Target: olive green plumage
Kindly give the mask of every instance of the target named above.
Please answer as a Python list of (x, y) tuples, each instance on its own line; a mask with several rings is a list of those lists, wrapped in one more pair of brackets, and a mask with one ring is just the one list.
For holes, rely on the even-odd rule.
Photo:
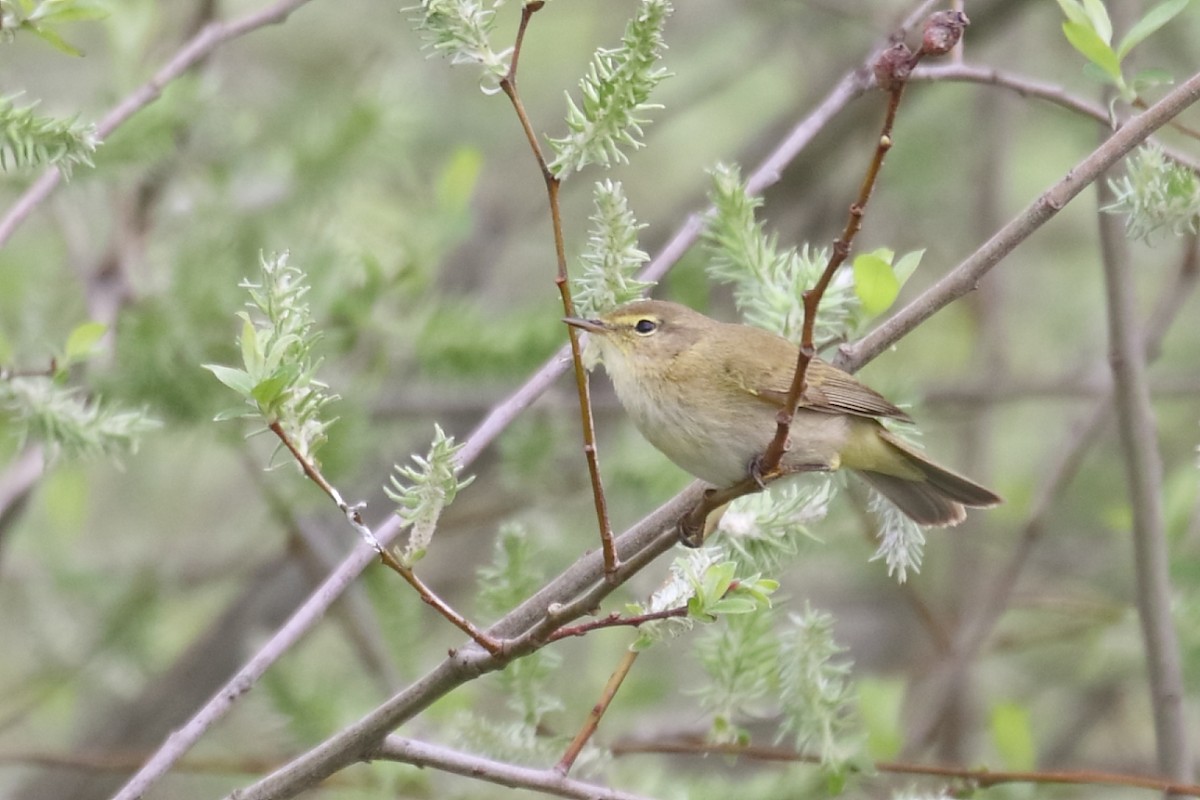
[[(591, 332), (618, 397), (642, 434), (671, 460), (689, 473), (720, 488), (745, 479), (751, 462), (765, 451), (776, 430), (775, 416), (786, 401), (798, 355), (798, 347), (782, 337), (751, 326), (718, 322), (677, 303), (650, 300), (633, 302), (592, 320), (568, 319), (568, 323)], [(847, 468), (857, 473), (913, 520), (924, 525), (956, 525), (965, 518), (964, 506), (985, 507), (1002, 502), (993, 492), (929, 460), (925, 455), (878, 423), (877, 417), (911, 421), (903, 411), (847, 373), (815, 358), (807, 368), (806, 388), (797, 407), (781, 468), (793, 472)]]

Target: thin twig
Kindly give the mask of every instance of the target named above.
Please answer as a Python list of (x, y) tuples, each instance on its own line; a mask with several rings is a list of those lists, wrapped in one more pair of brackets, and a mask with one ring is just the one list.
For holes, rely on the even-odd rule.
[[(560, 179), (554, 175), (549, 166), (520, 96), (517, 84), (517, 69), (525, 34), (532, 15), (542, 8), (545, 3), (538, 1), (524, 3), (508, 72), (500, 81), (500, 87), (510, 100), (545, 183), (551, 217), (557, 268), (555, 283), (559, 292), (565, 317), (574, 317), (575, 313), (569, 282), (564, 236), (559, 199)], [(605, 577), (613, 581), (619, 564), (616, 558), (611, 525), (601, 478), (588, 376), (583, 364), (579, 330), (567, 325), (568, 335), (582, 424), (583, 448), (589, 472), (605, 564)]]
[(457, 751), (448, 748), (390, 734), (371, 754), (371, 758), (396, 761), (420, 767), (429, 767), (507, 787), (528, 789), (553, 796), (583, 800), (651, 800), (643, 796), (569, 778), (553, 769), (537, 769), (518, 766)]
[(568, 569), (492, 626), (486, 633), (507, 643), (504, 653), (495, 656), (476, 648), (463, 648), (358, 721), (342, 728), (316, 747), (252, 785), (229, 796), (229, 800), (278, 800), (305, 790), (352, 763), (367, 759), (385, 736), (451, 690), (485, 673), (501, 669), (513, 660), (536, 650), (556, 629), (596, 608), (613, 590), (675, 544), (674, 524), (683, 510), (694, 505), (704, 488), (698, 481), (614, 540), (620, 560), (615, 583), (603, 580), (603, 557), (598, 551), (584, 555)]
[[(871, 766), (878, 772), (951, 778), (967, 781), (979, 788), (1015, 783), (1121, 786), (1168, 792), (1180, 795), (1200, 797), (1200, 785), (1145, 776), (1087, 770), (1071, 771), (1013, 771), (920, 764), (896, 761), (876, 761)], [(614, 756), (637, 754), (666, 754), (703, 756), (712, 754), (733, 755), (761, 761), (817, 763), (820, 757), (780, 747), (709, 744), (701, 741), (668, 741), (664, 742), (618, 742), (610, 748)]]
[(498, 654), (503, 650), (504, 644), (487, 635), (438, 596), (387, 548), (381, 545), (372, 532), (365, 524), (361, 515), (361, 506), (347, 504), (335, 487), (329, 483), (315, 463), (297, 448), (278, 421), (273, 421), (267, 426), (281, 441), (301, 467), (305, 475), (322, 489), (329, 496), (367, 543), (373, 547), (383, 563), (402, 577), (418, 594), (422, 600), (492, 654)]
[(604, 618), (572, 626), (564, 626), (555, 630), (546, 641), (551, 642), (566, 638), (582, 636), (595, 630), (617, 627), (638, 627), (649, 622), (687, 616), (688, 610), (686, 606), (680, 607), (626, 617), (614, 612)]
[(640, 652), (633, 649), (627, 649), (603, 688), (600, 699), (594, 704), (581, 728), (572, 741), (553, 770), (564, 776), (568, 774), (586, 744), (594, 734), (602, 718), (631, 669)]

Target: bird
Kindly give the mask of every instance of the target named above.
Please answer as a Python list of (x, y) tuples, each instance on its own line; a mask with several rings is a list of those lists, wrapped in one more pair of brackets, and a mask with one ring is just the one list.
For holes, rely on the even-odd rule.
[[(686, 472), (720, 489), (757, 475), (759, 460), (776, 434), (776, 415), (785, 406), (799, 355), (797, 344), (759, 327), (714, 320), (686, 306), (663, 300), (638, 300), (589, 319), (568, 316), (563, 322), (590, 333), (619, 401), (645, 439)], [(787, 448), (777, 469), (782, 474), (849, 469), (915, 522), (924, 526), (954, 526), (965, 520), (967, 507), (991, 507), (1003, 501), (996, 493), (937, 463), (879, 421), (885, 419), (911, 423), (910, 415), (842, 370), (814, 356), (807, 368), (805, 386), (791, 423)]]

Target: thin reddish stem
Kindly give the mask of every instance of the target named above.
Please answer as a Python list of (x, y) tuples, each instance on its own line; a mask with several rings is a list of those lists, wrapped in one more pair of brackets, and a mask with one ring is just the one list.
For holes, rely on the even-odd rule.
[[(545, 183), (551, 217), (557, 268), (555, 282), (559, 292), (565, 316), (575, 317), (575, 309), (570, 290), (559, 198), (560, 181), (550, 169), (518, 90), (516, 74), (525, 34), (532, 15), (544, 6), (542, 1), (524, 3), (508, 72), (501, 80), (500, 87), (511, 102)], [(606, 580), (614, 582), (619, 563), (613, 541), (613, 535), (600, 473), (593, 412), (587, 372), (583, 365), (579, 333), (568, 325), (568, 331), (583, 433), (583, 448), (589, 472), (603, 552)]]

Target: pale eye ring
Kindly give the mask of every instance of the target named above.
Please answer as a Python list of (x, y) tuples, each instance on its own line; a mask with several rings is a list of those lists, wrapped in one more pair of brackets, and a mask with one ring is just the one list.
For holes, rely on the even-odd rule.
[(636, 332), (645, 335), (652, 333), (657, 329), (658, 325), (654, 320), (643, 318), (636, 323), (634, 327)]

